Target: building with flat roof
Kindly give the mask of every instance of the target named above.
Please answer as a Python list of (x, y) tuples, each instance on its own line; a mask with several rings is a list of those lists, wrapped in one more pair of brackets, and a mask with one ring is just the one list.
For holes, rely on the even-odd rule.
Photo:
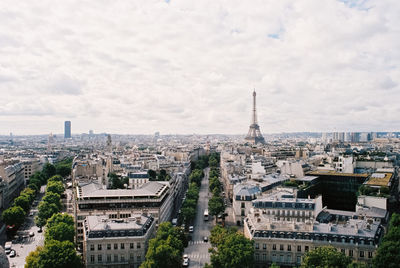
[(83, 242), (83, 225), (86, 217), (91, 216), (102, 215), (112, 219), (124, 219), (132, 217), (132, 215), (141, 214), (149, 215), (155, 219), (156, 223), (162, 222), (170, 220), (173, 209), (173, 196), (170, 192), (170, 187), (168, 182), (161, 182), (151, 181), (135, 189), (108, 189), (102, 184), (95, 182), (79, 183), (76, 188), (75, 215), (77, 230), (77, 242)]
[(245, 219), (244, 224), (244, 235), (255, 242), (255, 267), (265, 267), (274, 263), (280, 266), (297, 266), (301, 264), (302, 258), (305, 253), (318, 247), (331, 245), (336, 248), (354, 260), (360, 262), (371, 263), (384, 232), (381, 222), (382, 218), (386, 216), (381, 209), (369, 211), (366, 209), (355, 212), (334, 210), (328, 210), (322, 207), (322, 198), (308, 199), (298, 198), (294, 195), (283, 191), (272, 194), (265, 199), (257, 199), (253, 201), (253, 207)]
[(64, 138), (66, 139), (71, 138), (71, 121), (65, 121), (64, 124)]
[(94, 268), (115, 267), (125, 268), (138, 267), (144, 261), (149, 239), (153, 237), (155, 233), (155, 222), (154, 217), (137, 214), (125, 219), (110, 219), (106, 216), (88, 216), (84, 222), (83, 243), (83, 256), (86, 267)]

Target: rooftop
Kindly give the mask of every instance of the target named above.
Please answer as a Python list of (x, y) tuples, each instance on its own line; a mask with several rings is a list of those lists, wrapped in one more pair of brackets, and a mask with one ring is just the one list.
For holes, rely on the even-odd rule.
[(365, 184), (367, 185), (378, 186), (389, 186), (393, 175), (392, 173), (373, 173)]

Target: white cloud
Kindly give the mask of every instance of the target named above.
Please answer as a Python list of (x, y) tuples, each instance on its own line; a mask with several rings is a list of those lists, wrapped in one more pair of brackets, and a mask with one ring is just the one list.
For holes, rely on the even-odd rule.
[[(89, 129), (118, 133), (225, 133), (246, 133), (250, 119), (252, 89), (256, 87), (259, 123), (263, 132), (299, 131), (366, 130), (399, 130), (397, 103), (400, 93), (399, 81), (400, 5), (399, 1), (333, 1), (306, 0), (296, 1), (223, 1), (187, 1), (183, 0), (159, 1), (87, 1), (67, 0), (55, 4), (51, 1), (20, 1), (2, 0), (0, 4), (0, 91), (0, 117), (1, 133), (27, 133), (62, 132), (62, 121), (71, 119), (74, 132), (85, 132)], [(41, 122), (36, 127), (31, 120)]]

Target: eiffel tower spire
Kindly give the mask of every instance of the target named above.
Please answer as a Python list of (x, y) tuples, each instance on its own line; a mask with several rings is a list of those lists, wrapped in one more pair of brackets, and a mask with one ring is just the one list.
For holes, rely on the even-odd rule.
[(261, 133), (260, 128), (257, 122), (256, 103), (256, 92), (254, 88), (253, 95), (253, 105), (252, 116), (252, 120), (251, 124), (249, 128), (249, 131), (245, 139), (248, 142), (255, 144), (259, 143), (264, 144), (265, 144), (265, 142), (264, 138)]

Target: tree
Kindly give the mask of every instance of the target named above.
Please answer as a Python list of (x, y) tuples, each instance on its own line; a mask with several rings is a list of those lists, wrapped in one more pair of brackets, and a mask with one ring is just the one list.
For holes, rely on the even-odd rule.
[(214, 195), (209, 201), (208, 204), (208, 209), (210, 214), (216, 216), (224, 212), (225, 210), (224, 202), (222, 198), (222, 197)]
[(306, 268), (311, 267), (345, 267), (351, 263), (351, 258), (345, 255), (341, 252), (338, 252), (335, 247), (329, 246), (325, 246), (323, 247), (319, 247), (313, 250), (306, 253), (303, 258), (302, 267)]
[(241, 234), (237, 232), (222, 232), (223, 237), (218, 244), (214, 247), (209, 249), (211, 253), (211, 263), (213, 267), (232, 268), (253, 267), (254, 257), (254, 242), (246, 238)]
[(60, 195), (54, 192), (47, 192), (45, 196), (43, 197), (43, 201), (46, 202), (53, 204), (55, 204), (57, 206), (58, 210), (61, 210), (62, 206), (61, 199), (60, 200)]
[(47, 227), (45, 233), (45, 241), (57, 240), (60, 241), (68, 241), (73, 242), (74, 240), (75, 232), (74, 225), (68, 225), (67, 223), (61, 222), (60, 223), (50, 226), (52, 227)]
[(57, 268), (82, 267), (82, 263), (81, 259), (77, 254), (73, 243), (69, 241), (63, 241), (51, 240), (46, 242), (45, 246), (39, 251), (39, 255), (38, 262), (40, 268)]
[(184, 218), (184, 221), (187, 226), (192, 220), (194, 220), (196, 213), (196, 209), (192, 207), (182, 207), (181, 212)]
[(51, 181), (47, 184), (46, 193), (51, 192), (56, 193), (60, 195), (64, 192), (64, 187), (62, 183), (63, 182), (55, 181)]
[(25, 268), (40, 268), (39, 263), (39, 259), (40, 253), (43, 249), (43, 247), (42, 246), (38, 246), (35, 251), (31, 251), (27, 257), (26, 256), (26, 261)]
[(374, 259), (373, 260), (374, 267), (378, 268), (382, 268), (386, 267), (389, 268), (393, 268), (398, 267), (398, 266), (400, 262), (400, 241), (384, 241), (378, 248), (377, 253)]
[(55, 175), (48, 179), (48, 182), (53, 182), (51, 181), (58, 182), (62, 182), (63, 180), (63, 178), (59, 175)]
[(21, 190), (20, 196), (27, 196), (29, 200), (30, 204), (31, 203), (33, 202), (35, 197), (36, 191), (30, 188), (25, 188), (22, 192)]
[(56, 173), (61, 176), (64, 177), (66, 177), (70, 175), (71, 173), (71, 166), (69, 165), (56, 165)]
[(150, 240), (148, 248), (146, 255), (146, 260), (141, 264), (140, 268), (168, 268), (181, 267), (181, 263), (182, 261), (181, 257), (184, 249), (184, 245), (182, 239), (184, 236), (183, 231), (173, 227), (170, 222), (165, 222), (160, 224), (155, 238)]
[(46, 180), (55, 175), (56, 175), (56, 170), (55, 166), (49, 163), (46, 163), (43, 168), (42, 171), (42, 173)]
[(2, 218), (3, 222), (10, 226), (14, 225), (18, 227), (19, 226), (24, 222), (26, 213), (23, 208), (22, 208), (19, 206), (13, 206), (3, 211)]
[(208, 162), (210, 167), (218, 167), (218, 163), (219, 164), (217, 159), (214, 157), (210, 157), (209, 162)]
[(49, 218), (54, 214), (58, 212), (58, 208), (56, 204), (50, 203), (43, 201), (41, 202), (40, 203), (38, 209), (38, 215), (36, 220), (39, 227), (44, 226)]
[(124, 185), (122, 181), (118, 176), (117, 174), (113, 173), (109, 173), (109, 175), (108, 175), (110, 179), (111, 189), (124, 189)]
[(49, 218), (47, 222), (47, 228), (50, 228), (59, 224), (60, 223), (66, 223), (66, 224), (74, 226), (74, 220), (72, 216), (64, 213), (56, 213)]
[(24, 195), (21, 195), (14, 199), (14, 206), (18, 206), (22, 208), (25, 212), (29, 211), (31, 202), (30, 201), (28, 196)]
[(43, 173), (38, 171), (34, 173), (30, 178), (29, 182), (36, 181), (38, 181), (39, 185), (39, 186), (45, 184), (47, 180), (47, 176), (46, 178)]
[(149, 180), (151, 181), (155, 181), (156, 179), (156, 175), (157, 177), (156, 171), (155, 171), (151, 169), (149, 169), (148, 172)]
[(209, 185), (209, 189), (212, 193), (213, 191), (213, 190), (217, 188), (220, 189), (221, 187), (221, 183), (218, 178), (214, 177), (211, 180), (210, 178)]

